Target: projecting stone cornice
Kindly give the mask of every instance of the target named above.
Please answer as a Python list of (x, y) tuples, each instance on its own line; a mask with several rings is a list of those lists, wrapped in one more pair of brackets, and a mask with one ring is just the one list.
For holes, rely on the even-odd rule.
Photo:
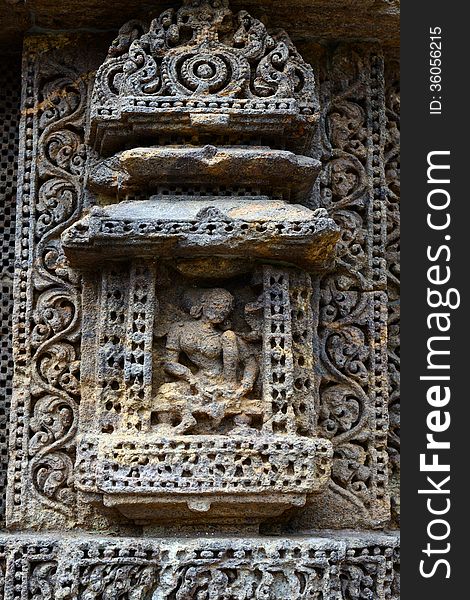
[[(300, 41), (304, 42), (333, 39), (374, 39), (386, 44), (399, 45), (399, 0), (340, 0), (333, 2), (329, 0), (249, 0), (236, 0), (230, 4), (235, 12), (244, 8), (271, 28), (282, 27), (289, 31), (294, 42)], [(127, 19), (147, 17), (150, 6), (156, 14), (178, 3), (161, 0), (152, 1), (137, 0), (131, 3), (126, 0), (116, 0), (111, 3), (98, 0), (83, 0), (78, 3), (61, 3), (48, 0), (0, 0), (0, 21), (2, 25), (2, 39), (0, 44), (9, 49), (15, 45), (20, 51), (23, 35), (29, 31), (58, 31), (83, 29), (104, 30), (117, 30)]]

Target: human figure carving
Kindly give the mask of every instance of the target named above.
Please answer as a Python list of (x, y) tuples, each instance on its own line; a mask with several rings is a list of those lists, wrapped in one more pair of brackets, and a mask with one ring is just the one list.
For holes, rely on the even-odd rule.
[[(249, 345), (240, 335), (230, 329), (224, 330), (223, 325), (232, 312), (234, 300), (232, 295), (225, 289), (215, 288), (204, 292), (199, 301), (189, 311), (194, 320), (177, 323), (171, 326), (167, 337), (166, 354), (163, 366), (166, 373), (176, 378), (177, 381), (161, 385), (156, 396), (156, 408), (168, 414), (179, 408), (181, 416), (181, 422), (173, 428), (175, 433), (184, 433), (197, 423), (193, 413), (204, 413), (212, 418), (216, 426), (222, 420), (228, 407), (233, 411), (243, 413), (242, 401), (253, 388), (259, 371), (257, 362)], [(187, 358), (190, 366), (183, 363), (183, 355)], [(162, 423), (169, 421), (163, 416)]]

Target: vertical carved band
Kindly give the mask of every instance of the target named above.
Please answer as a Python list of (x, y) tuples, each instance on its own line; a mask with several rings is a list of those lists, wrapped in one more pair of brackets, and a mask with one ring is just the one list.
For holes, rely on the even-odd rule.
[(335, 270), (320, 281), (319, 338), (322, 378), (319, 390), (320, 400), (318, 432), (332, 441), (335, 451), (329, 497), (322, 502), (329, 505), (326, 513), (316, 500), (312, 512), (315, 526), (327, 526), (334, 514), (342, 514), (336, 525), (341, 527), (360, 526), (376, 527), (388, 521), (390, 514), (387, 467), (386, 438), (388, 427), (387, 337), (385, 243), (387, 223), (387, 210), (384, 162), (386, 139), (384, 65), (380, 49), (373, 45), (340, 45), (328, 57), (328, 66), (324, 63), (321, 91), (322, 114), (323, 168), (319, 201), (342, 228)]
[(126, 352), (126, 331), (129, 300), (128, 275), (124, 269), (120, 270), (118, 266), (104, 270), (101, 282), (100, 307), (98, 330), (98, 354), (96, 378), (100, 397), (98, 401), (98, 408), (100, 415), (100, 433), (113, 433), (117, 427), (124, 402), (125, 388), (123, 377), (123, 368)]
[(275, 433), (284, 432), (294, 433), (296, 429), (295, 413), (292, 405), (293, 387), (293, 370), (292, 337), (290, 316), (289, 275), (287, 271), (269, 266), (265, 266), (263, 270), (264, 319), (263, 328), (263, 399), (265, 404), (266, 416), (264, 428)]
[(294, 396), (295, 400), (294, 410), (297, 420), (299, 433), (310, 436), (315, 430), (316, 411), (318, 407), (317, 387), (315, 379), (314, 366), (315, 358), (313, 346), (314, 329), (313, 324), (313, 311), (312, 282), (311, 278), (306, 272), (298, 271), (292, 271), (290, 275), (290, 300), (292, 316), (292, 322), (293, 383), (295, 392)]
[(152, 395), (152, 360), (153, 326), (156, 309), (155, 289), (156, 281), (155, 266), (151, 265), (140, 266), (134, 263), (131, 269), (125, 358), (124, 363), (124, 373), (126, 388), (126, 406), (125, 427), (129, 430), (149, 429), (150, 424), (142, 423), (142, 415), (146, 413), (150, 416), (150, 406)]
[(13, 454), (10, 462), (9, 523), (13, 525), (32, 513), (25, 505), (38, 501), (45, 507), (66, 514), (73, 512), (74, 496), (72, 481), (77, 409), (79, 401), (80, 293), (80, 278), (67, 267), (59, 241), (61, 232), (73, 222), (81, 211), (80, 189), (85, 159), (85, 148), (83, 142), (84, 114), (88, 85), (71, 69), (27, 50), (24, 59), (23, 119), (21, 129), (20, 169), (18, 195), (17, 257), (15, 279), (14, 343), (16, 364), (11, 443)]

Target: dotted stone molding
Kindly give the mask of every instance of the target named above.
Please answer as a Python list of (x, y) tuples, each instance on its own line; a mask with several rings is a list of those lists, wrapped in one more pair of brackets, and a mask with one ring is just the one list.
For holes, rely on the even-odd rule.
[[(170, 494), (200, 492), (255, 494), (264, 491), (271, 493), (279, 491), (289, 492), (293, 486), (297, 493), (307, 492), (326, 483), (329, 472), (330, 445), (323, 441), (287, 440), (281, 436), (275, 436), (266, 440), (249, 440), (245, 437), (213, 438), (194, 436), (140, 442), (132, 442), (123, 438), (110, 441), (104, 451), (102, 469), (95, 476), (92, 464), (85, 460), (78, 467), (81, 481), (77, 484), (83, 489), (92, 488), (94, 476), (100, 477), (99, 488), (108, 494), (118, 494), (138, 485), (139, 493), (164, 491)], [(84, 437), (83, 442), (86, 453), (93, 455), (93, 442)], [(133, 466), (129, 474), (129, 461)]]
[[(179, 221), (152, 219), (116, 219), (98, 209), (93, 209), (92, 214), (77, 222), (62, 235), (62, 242), (68, 257), (76, 264), (89, 262), (91, 255), (98, 257), (119, 257), (142, 253), (148, 256), (154, 255), (172, 243), (173, 257), (184, 256), (189, 253), (203, 255), (209, 243), (218, 256), (231, 255), (241, 257), (251, 252), (252, 257), (262, 261), (270, 250), (272, 258), (285, 261), (285, 245), (289, 245), (290, 252), (289, 261), (313, 270), (327, 269), (332, 263), (332, 257), (338, 236), (338, 229), (322, 208), (305, 214), (305, 220), (293, 220), (283, 207), (276, 216), (274, 203), (264, 196), (254, 196), (250, 199), (265, 202), (272, 209), (271, 219), (261, 220), (230, 219), (222, 213), (213, 215), (211, 219)], [(252, 248), (255, 239), (257, 246)], [(132, 211), (132, 202), (128, 207)]]
[(9, 416), (11, 403), (13, 367), (12, 330), (13, 296), (13, 280), (16, 242), (15, 230), (16, 226), (16, 187), (19, 133), (21, 81), (21, 61), (19, 56), (6, 56), (0, 76), (0, 121), (2, 125), (0, 136), (0, 331), (0, 528), (4, 522), (5, 512), (6, 477), (8, 457)]
[(67, 236), (63, 238), (66, 243), (69, 239), (75, 244), (95, 242), (104, 242), (117, 238), (121, 240), (131, 239), (137, 241), (139, 237), (147, 239), (151, 236), (162, 236), (177, 235), (182, 236), (186, 234), (217, 237), (226, 235), (239, 236), (250, 236), (250, 227), (261, 233), (269, 235), (299, 237), (315, 234), (324, 227), (328, 227), (328, 222), (323, 223), (317, 220), (310, 222), (301, 221), (284, 223), (277, 223), (258, 221), (253, 221), (249, 224), (235, 221), (212, 221), (208, 223), (203, 223), (196, 221), (181, 222), (155, 221), (114, 221), (105, 218), (101, 220), (91, 218), (89, 231), (80, 223), (75, 229), (67, 231)]
[(326, 531), (321, 536), (277, 538), (242, 538), (182, 539), (88, 538), (41, 536), (0, 536), (0, 596), (6, 600), (88, 600), (95, 599), (121, 600), (226, 599), (266, 600), (327, 598), (331, 600), (347, 600), (358, 597), (379, 600), (399, 600), (399, 560), (397, 536), (368, 533), (352, 533), (346, 537)]

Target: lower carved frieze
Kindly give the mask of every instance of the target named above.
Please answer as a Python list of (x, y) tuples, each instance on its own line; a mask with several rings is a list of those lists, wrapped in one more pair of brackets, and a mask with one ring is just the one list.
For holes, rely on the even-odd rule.
[(193, 538), (160, 539), (13, 535), (0, 536), (0, 596), (5, 600), (290, 600), (357, 600), (361, 599), (386, 600), (399, 598), (399, 569), (398, 536), (365, 532), (357, 533), (322, 532), (320, 536), (299, 536), (287, 538), (261, 537), (247, 538), (235, 537), (199, 539)]

